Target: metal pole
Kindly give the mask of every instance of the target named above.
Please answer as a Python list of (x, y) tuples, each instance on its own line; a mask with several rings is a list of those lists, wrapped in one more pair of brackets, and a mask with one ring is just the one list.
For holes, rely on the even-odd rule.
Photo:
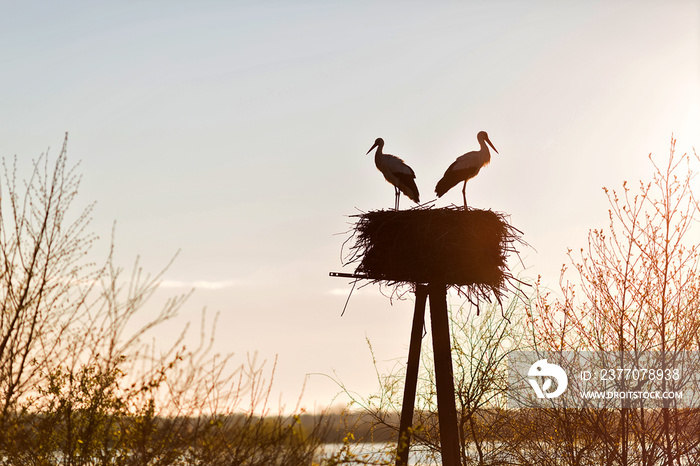
[(422, 333), (423, 331), (425, 310), (428, 292), (428, 287), (425, 285), (417, 284), (415, 294), (416, 298), (412, 326), (409, 349), (405, 384), (400, 422), (396, 462), (396, 466), (407, 466), (410, 446), (412, 421), (414, 409), (421, 348)]
[(447, 307), (446, 294), (447, 288), (445, 284), (430, 284), (429, 294), (431, 322), (435, 368), (441, 450), (443, 466), (460, 466), (460, 454), (458, 430), (451, 351), (451, 345)]

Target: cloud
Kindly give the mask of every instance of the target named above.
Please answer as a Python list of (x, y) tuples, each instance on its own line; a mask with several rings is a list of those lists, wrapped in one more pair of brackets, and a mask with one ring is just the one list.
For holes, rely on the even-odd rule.
[[(338, 296), (343, 296), (347, 297), (350, 293), (353, 285), (349, 285), (351, 286), (340, 288), (334, 288), (327, 290), (327, 295)], [(371, 296), (371, 294), (366, 291), (359, 288), (360, 287), (356, 287), (352, 292), (352, 296), (358, 296), (356, 295), (367, 296)], [(372, 290), (375, 291), (377, 290)]]
[(163, 280), (159, 286), (163, 288), (190, 288), (214, 290), (229, 288), (239, 285), (241, 283), (236, 280), (225, 280), (213, 281), (205, 280), (187, 281)]
[(349, 292), (349, 287), (348, 289), (342, 288), (335, 288), (328, 290), (327, 294), (337, 296), (343, 295), (347, 296)]

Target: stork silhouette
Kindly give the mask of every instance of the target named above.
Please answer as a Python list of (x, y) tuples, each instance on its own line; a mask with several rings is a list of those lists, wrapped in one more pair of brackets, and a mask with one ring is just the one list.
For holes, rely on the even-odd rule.
[(435, 192), (439, 198), (462, 180), (464, 183), (462, 191), (465, 209), (467, 208), (466, 193), (466, 185), (468, 180), (476, 176), (482, 167), (486, 166), (490, 162), (491, 158), (487, 143), (497, 154), (498, 152), (489, 139), (488, 134), (484, 131), (480, 131), (476, 136), (481, 148), (477, 151), (471, 151), (459, 157), (448, 167), (443, 176), (436, 185)]
[(384, 141), (382, 138), (377, 138), (373, 146), (368, 150), (367, 155), (376, 147), (375, 160), (376, 166), (384, 176), (386, 180), (394, 186), (395, 192), (395, 210), (399, 210), (399, 204), (400, 192), (402, 192), (414, 202), (419, 203), (419, 192), (415, 182), (415, 172), (401, 159), (393, 155), (383, 153)]

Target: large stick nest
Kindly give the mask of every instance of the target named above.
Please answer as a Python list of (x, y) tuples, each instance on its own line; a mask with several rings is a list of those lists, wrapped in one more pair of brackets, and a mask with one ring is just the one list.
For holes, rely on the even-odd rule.
[(383, 282), (390, 285), (403, 284), (442, 284), (456, 288), (471, 298), (489, 298), (492, 294), (499, 300), (514, 279), (508, 270), (507, 261), (508, 253), (517, 251), (514, 247), (515, 242), (522, 242), (519, 230), (508, 224), (503, 214), (487, 210), (464, 209), (453, 206), (439, 209), (421, 207), (402, 211), (373, 211), (354, 216), (358, 218), (352, 236), (355, 240), (345, 261), (345, 265), (358, 264), (354, 273), (375, 282)]

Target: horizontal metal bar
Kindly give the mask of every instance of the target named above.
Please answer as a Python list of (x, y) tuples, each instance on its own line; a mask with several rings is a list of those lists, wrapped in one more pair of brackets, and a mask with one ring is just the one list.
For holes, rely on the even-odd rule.
[(350, 278), (365, 279), (370, 278), (370, 277), (364, 274), (345, 273), (339, 272), (329, 272), (329, 276), (333, 277)]

